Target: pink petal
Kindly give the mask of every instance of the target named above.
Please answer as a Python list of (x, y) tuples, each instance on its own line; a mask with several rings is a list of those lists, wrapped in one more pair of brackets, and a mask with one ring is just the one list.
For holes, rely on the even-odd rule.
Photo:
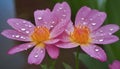
[(119, 26), (114, 24), (108, 24), (110, 25), (106, 25), (93, 32), (92, 31), (92, 36), (95, 37), (96, 36), (100, 36), (111, 35), (117, 31), (119, 30)]
[(66, 27), (69, 22), (65, 20), (61, 22), (56, 25), (52, 30), (50, 34), (50, 38), (54, 38), (61, 34), (66, 28)]
[[(100, 27), (103, 23), (106, 17), (106, 13), (102, 12), (96, 12), (95, 14), (94, 12), (93, 15), (90, 15), (90, 19), (88, 15), (88, 19), (87, 17), (88, 20), (88, 24), (89, 22), (88, 26), (91, 30), (95, 30)], [(92, 13), (88, 13), (91, 14), (92, 14)], [(93, 9), (93, 11), (94, 11), (94, 10)]]
[(64, 30), (64, 32), (56, 38), (60, 39), (60, 41), (65, 42), (70, 42), (71, 41), (69, 36)]
[(38, 47), (36, 46), (29, 55), (28, 59), (28, 63), (31, 64), (36, 64), (37, 65), (41, 63), (45, 56), (45, 49), (40, 47)]
[(103, 62), (107, 60), (107, 57), (103, 49), (96, 45), (94, 45), (90, 44), (92, 45), (82, 46), (81, 45), (82, 50), (92, 57), (99, 60)]
[(66, 29), (64, 30), (69, 34), (74, 31), (74, 27), (72, 21), (70, 21), (69, 24), (68, 24)]
[(60, 40), (58, 39), (51, 39), (44, 42), (46, 44), (53, 44), (58, 42)]
[(57, 59), (59, 55), (59, 48), (54, 45), (47, 45), (46, 48), (49, 55), (52, 59)]
[(33, 32), (35, 26), (30, 22), (26, 20), (22, 19), (14, 18), (10, 18), (12, 19), (8, 19), (8, 21), (7, 21), (10, 26), (12, 26), (12, 27), (20, 32), (25, 34), (29, 34)]
[(92, 43), (101, 44), (110, 44), (115, 42), (119, 40), (119, 38), (117, 36), (113, 35), (108, 35), (106, 36), (99, 36), (92, 38)]
[(22, 41), (31, 41), (29, 37), (28, 36), (21, 33), (17, 31), (13, 30), (4, 30), (1, 34), (10, 39), (12, 39)]
[(77, 26), (83, 24), (85, 19), (91, 10), (89, 7), (85, 6), (81, 8), (77, 13), (75, 20), (75, 26)]
[(67, 42), (69, 43), (65, 42), (67, 43), (61, 42), (60, 42), (56, 44), (57, 47), (62, 48), (71, 48), (78, 47), (79, 44), (75, 43), (73, 43)]
[(14, 47), (8, 51), (8, 54), (15, 54), (15, 53), (23, 51), (28, 49), (34, 46), (36, 44), (30, 43), (25, 43)]
[(113, 60), (115, 61), (111, 64), (109, 64), (109, 69), (120, 69), (120, 61), (116, 60)]
[(62, 2), (64, 3), (59, 4), (61, 3), (57, 3), (54, 7), (53, 11), (53, 15), (54, 13), (57, 18), (58, 18), (58, 22), (61, 22), (59, 21), (66, 19), (64, 20), (69, 20), (71, 16), (71, 11), (69, 5), (68, 6), (67, 2)]
[(55, 26), (57, 22), (56, 17), (51, 13), (52, 12), (48, 9), (44, 10), (38, 10), (34, 12), (35, 22), (37, 26), (45, 26), (49, 29), (54, 27), (52, 26)]

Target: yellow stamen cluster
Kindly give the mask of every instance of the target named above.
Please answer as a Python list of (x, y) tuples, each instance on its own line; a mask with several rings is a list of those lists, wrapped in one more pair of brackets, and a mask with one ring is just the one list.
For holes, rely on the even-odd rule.
[(41, 26), (39, 26), (35, 28), (34, 31), (31, 36), (33, 42), (34, 42), (39, 45), (40, 43), (40, 46), (42, 42), (48, 40), (50, 35), (50, 34), (49, 30), (45, 27)]
[(77, 26), (79, 27), (75, 27), (74, 30), (70, 35), (71, 38), (70, 39), (74, 42), (81, 44), (88, 44), (90, 41), (90, 36), (89, 38), (90, 31), (88, 27), (84, 26)]

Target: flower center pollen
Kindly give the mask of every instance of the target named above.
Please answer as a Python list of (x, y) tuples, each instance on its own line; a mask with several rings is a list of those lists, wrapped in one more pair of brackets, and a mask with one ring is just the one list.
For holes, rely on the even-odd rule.
[(40, 46), (42, 42), (48, 40), (50, 35), (50, 33), (48, 29), (46, 27), (42, 26), (39, 26), (35, 28), (34, 31), (31, 36), (33, 42), (37, 43), (35, 44), (40, 44)]
[(75, 27), (73, 32), (72, 32), (70, 36), (72, 41), (80, 44), (88, 44), (90, 41), (90, 36), (89, 38), (90, 31), (88, 27), (84, 26), (77, 26), (79, 27)]

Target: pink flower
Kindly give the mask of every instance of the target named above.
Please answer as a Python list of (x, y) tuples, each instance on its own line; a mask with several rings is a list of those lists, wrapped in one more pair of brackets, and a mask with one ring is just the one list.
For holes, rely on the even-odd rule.
[(117, 41), (120, 39), (116, 36), (112, 34), (115, 33), (119, 28), (119, 26), (114, 24), (104, 25), (106, 26), (101, 27), (101, 26), (103, 23), (106, 17), (106, 13), (102, 12), (100, 12), (97, 10), (93, 10), (85, 6), (86, 7), (82, 7), (78, 12), (76, 16), (75, 22), (75, 26), (74, 27), (71, 21), (68, 25), (68, 27), (62, 35), (63, 36), (59, 36), (60, 39), (61, 37), (61, 42), (57, 43), (56, 45), (61, 48), (69, 48), (78, 47), (80, 44), (81, 49), (89, 55), (94, 58), (99, 60), (103, 62), (107, 60), (106, 55), (103, 49), (97, 45), (95, 44), (109, 44)]
[(109, 64), (109, 69), (120, 69), (120, 61), (116, 60), (111, 64)]
[(8, 51), (8, 54), (14, 54), (18, 52), (26, 50), (30, 48), (34, 47), (34, 48), (31, 52), (28, 58), (28, 63), (33, 64), (40, 64), (45, 56), (45, 51), (46, 49), (48, 53), (51, 58), (56, 59), (58, 57), (59, 53), (59, 48), (55, 46), (55, 43), (59, 41), (60, 40), (56, 37), (59, 36), (65, 29), (65, 28), (69, 22), (71, 14), (69, 13), (71, 13), (69, 7), (69, 5), (65, 2), (61, 3), (63, 4), (57, 3), (55, 6), (52, 12), (48, 9), (44, 10), (38, 10), (34, 12), (35, 22), (36, 26), (35, 26), (30, 22), (26, 20), (17, 18), (12, 18), (7, 21), (9, 25), (13, 27), (16, 30), (5, 30), (2, 32), (2, 36), (3, 35), (8, 38), (15, 40), (22, 41), (26, 42), (26, 43), (16, 46)]

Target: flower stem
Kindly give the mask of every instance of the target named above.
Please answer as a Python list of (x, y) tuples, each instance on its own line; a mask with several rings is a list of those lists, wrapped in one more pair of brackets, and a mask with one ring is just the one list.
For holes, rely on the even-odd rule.
[(77, 48), (77, 53), (76, 51), (75, 59), (76, 69), (79, 69), (79, 48)]

